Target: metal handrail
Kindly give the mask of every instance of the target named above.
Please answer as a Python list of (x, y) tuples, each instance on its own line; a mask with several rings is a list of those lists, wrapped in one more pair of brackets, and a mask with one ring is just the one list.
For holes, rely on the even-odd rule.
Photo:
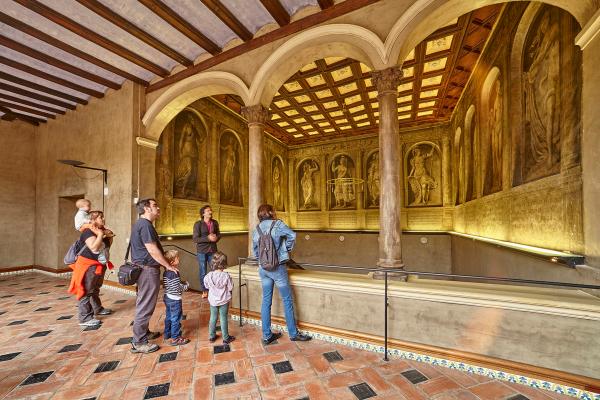
[[(469, 275), (452, 274), (412, 271), (399, 268), (380, 268), (360, 267), (340, 265), (314, 264), (308, 263), (295, 263), (300, 266), (315, 267), (330, 269), (342, 269), (373, 272), (378, 272), (384, 274), (384, 356), (383, 360), (388, 362), (388, 309), (389, 305), (388, 288), (388, 274), (401, 274), (407, 276), (411, 275), (420, 276), (433, 276), (451, 278), (460, 278), (472, 280), (479, 280), (531, 284), (535, 285), (556, 286), (575, 288), (595, 289), (600, 290), (600, 286), (596, 285), (579, 284), (573, 283), (509, 278)], [(247, 285), (242, 283), (242, 273), (241, 269), (244, 262), (248, 261), (248, 257), (238, 257), (238, 264), (239, 316), (239, 324), (242, 328), (242, 287)]]
[(197, 253), (192, 252), (181, 247), (176, 245), (170, 244), (166, 244), (162, 246), (165, 247), (173, 247), (178, 249), (191, 255), (195, 257), (197, 256)]

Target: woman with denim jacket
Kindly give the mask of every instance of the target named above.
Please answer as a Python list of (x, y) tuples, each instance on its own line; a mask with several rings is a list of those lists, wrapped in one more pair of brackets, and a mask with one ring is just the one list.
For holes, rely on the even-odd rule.
[[(296, 235), (284, 222), (276, 218), (276, 212), (271, 204), (263, 204), (258, 209), (259, 226), (262, 232), (271, 232), (275, 247), (278, 252), (279, 265), (273, 271), (268, 271), (259, 266), (259, 275), (261, 279), (263, 294), (261, 310), (261, 314), (263, 337), (263, 342), (266, 346), (281, 337), (281, 333), (275, 333), (271, 331), (271, 310), (273, 291), (274, 286), (277, 286), (284, 305), (284, 312), (289, 336), (291, 341), (308, 341), (312, 337), (298, 333), (294, 312), (294, 308), (291, 288), (289, 282), (286, 263), (289, 259), (289, 253), (294, 247)], [(255, 227), (252, 235), (254, 256), (258, 259), (260, 235)]]

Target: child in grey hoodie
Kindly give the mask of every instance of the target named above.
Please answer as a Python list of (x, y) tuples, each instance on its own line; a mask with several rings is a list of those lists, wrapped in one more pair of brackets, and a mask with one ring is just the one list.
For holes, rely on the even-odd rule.
[(229, 304), (232, 298), (233, 282), (231, 276), (223, 270), (227, 268), (227, 256), (223, 253), (217, 250), (213, 255), (210, 265), (211, 271), (204, 278), (204, 286), (209, 290), (208, 299), (210, 306), (209, 337), (210, 342), (216, 342), (216, 327), (217, 315), (219, 316), (222, 335), (224, 344), (228, 344), (235, 340), (234, 336), (228, 334), (228, 319), (227, 319)]

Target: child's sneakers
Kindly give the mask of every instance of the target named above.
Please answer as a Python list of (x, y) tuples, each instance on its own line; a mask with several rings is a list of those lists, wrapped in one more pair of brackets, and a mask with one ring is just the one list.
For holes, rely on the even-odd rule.
[(179, 346), (184, 345), (190, 342), (190, 340), (186, 338), (181, 337), (177, 337), (179, 338), (169, 340), (167, 343), (168, 345), (173, 346)]

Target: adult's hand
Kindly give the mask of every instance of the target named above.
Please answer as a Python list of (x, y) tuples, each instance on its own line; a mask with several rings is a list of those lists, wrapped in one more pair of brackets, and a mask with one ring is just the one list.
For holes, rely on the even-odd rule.
[(103, 230), (97, 227), (92, 225), (90, 228), (90, 229), (95, 235), (101, 237), (99, 238), (104, 238), (105, 234)]
[(209, 241), (214, 242), (218, 241), (217, 240), (217, 235), (213, 233), (209, 234), (208, 237)]

